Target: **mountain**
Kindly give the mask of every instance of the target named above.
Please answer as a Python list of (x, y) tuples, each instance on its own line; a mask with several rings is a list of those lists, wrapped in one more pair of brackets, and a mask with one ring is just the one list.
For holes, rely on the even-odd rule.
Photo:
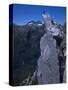
[(44, 30), (43, 24), (41, 27), (40, 27), (35, 24), (37, 23), (38, 25), (38, 22), (33, 22), (33, 26), (31, 28), (27, 23), (26, 25), (22, 25), (22, 26), (17, 25), (13, 24), (15, 25), (10, 25), (10, 30), (12, 29), (11, 27), (13, 27), (13, 49), (14, 53), (13, 60), (13, 70), (14, 74), (13, 75), (14, 81), (14, 85), (19, 85), (19, 83), (25, 79), (30, 73), (31, 77), (32, 75), (35, 70), (37, 66), (37, 59), (39, 58), (40, 54), (40, 39), (43, 35), (45, 31)]
[(38, 26), (42, 26), (43, 25), (41, 21), (31, 21), (26, 24), (28, 25)]
[[(31, 21), (29, 22), (25, 25), (20, 25), (22, 26), (14, 24), (13, 24), (9, 26), (11, 31), (12, 29), (13, 31), (12, 37), (13, 43), (13, 48), (12, 46), (13, 52), (13, 62), (12, 60), (13, 68), (13, 78), (14, 82), (13, 80), (14, 85), (26, 85), (26, 80), (29, 80), (30, 82), (30, 79), (34, 81), (31, 83), (36, 84), (38, 84), (37, 80), (32, 79), (33, 75), (34, 77), (34, 72), (36, 71), (37, 67), (37, 62), (41, 54), (40, 45), (40, 41), (41, 37), (45, 34), (43, 33), (46, 33), (46, 28), (43, 27), (46, 25), (42, 24), (42, 22), (40, 21)], [(61, 42), (61, 43), (59, 47), (61, 49), (63, 48), (65, 44), (63, 43), (62, 44), (62, 40), (64, 42), (66, 41), (62, 38), (62, 39), (58, 37), (54, 38), (59, 44), (59, 39)], [(64, 26), (63, 30), (61, 30), (62, 31), (64, 30), (65, 31), (65, 28)], [(63, 53), (63, 50), (60, 51)], [(25, 82), (25, 84), (23, 83), (21, 82)], [(63, 38), (63, 33), (62, 36)], [(63, 56), (64, 58), (64, 53)], [(36, 75), (35, 76), (36, 78)]]

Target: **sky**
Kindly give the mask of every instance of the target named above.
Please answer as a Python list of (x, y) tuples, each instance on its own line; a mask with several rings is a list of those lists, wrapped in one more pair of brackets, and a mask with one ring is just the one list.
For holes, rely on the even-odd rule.
[(56, 21), (56, 22), (60, 24), (64, 24), (64, 23), (66, 19), (66, 8), (65, 7), (61, 7), (49, 6), (44, 6), (40, 5), (42, 6), (38, 5), (33, 5), (19, 4), (13, 4), (13, 23), (18, 25), (22, 25), (28, 23), (30, 21), (36, 21), (41, 20), (42, 22), (42, 13), (44, 10), (51, 15), (52, 19)]

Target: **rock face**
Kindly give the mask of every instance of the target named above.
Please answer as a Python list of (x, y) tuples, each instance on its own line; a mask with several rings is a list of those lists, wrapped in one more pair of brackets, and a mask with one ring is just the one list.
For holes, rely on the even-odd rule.
[(66, 75), (64, 71), (65, 69), (65, 56), (66, 58), (65, 51), (66, 53), (65, 47), (67, 47), (63, 45), (65, 45), (65, 40), (62, 38), (65, 38), (65, 34), (64, 33), (61, 29), (62, 28), (59, 28), (57, 24), (55, 24), (51, 17), (48, 13), (43, 13), (42, 15), (43, 17), (44, 27), (46, 31), (46, 33), (41, 37), (40, 44), (41, 56), (39, 58), (37, 64), (38, 62), (38, 69), (37, 67), (38, 73), (37, 71), (38, 83), (41, 84), (52, 84), (65, 82), (65, 75)]
[(44, 13), (43, 15), (42, 13), (43, 20), (47, 30), (49, 32), (54, 36), (55, 36), (59, 35), (60, 31), (58, 27), (57, 29), (57, 26), (54, 22), (51, 17), (48, 13)]
[(46, 84), (59, 83), (60, 82), (59, 75), (59, 69), (58, 62), (58, 58), (56, 50), (56, 42), (53, 38), (51, 34), (47, 33), (48, 34), (43, 34), (45, 35), (41, 38), (40, 43), (41, 55), (38, 61), (38, 74), (37, 72), (38, 80), (39, 84)]

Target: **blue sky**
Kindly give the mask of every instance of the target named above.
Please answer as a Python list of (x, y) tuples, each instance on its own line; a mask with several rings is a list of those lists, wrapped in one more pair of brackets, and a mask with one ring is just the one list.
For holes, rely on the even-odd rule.
[(28, 23), (30, 21), (34, 20), (35, 21), (42, 20), (42, 13), (44, 10), (49, 13), (52, 17), (57, 23), (64, 24), (66, 17), (66, 8), (64, 7), (59, 7), (49, 6), (45, 6), (31, 5), (27, 5), (23, 4), (25, 5), (21, 4), (14, 4), (13, 7), (13, 23), (15, 24), (22, 25)]

